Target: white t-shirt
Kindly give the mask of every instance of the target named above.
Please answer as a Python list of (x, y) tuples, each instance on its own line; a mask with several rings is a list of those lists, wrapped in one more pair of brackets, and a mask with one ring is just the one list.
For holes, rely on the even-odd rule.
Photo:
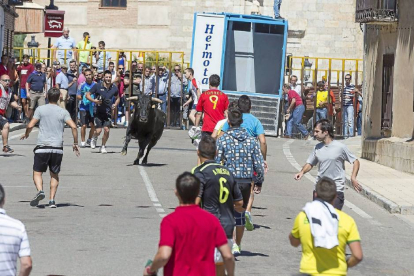
[(224, 125), (227, 121), (227, 118), (226, 118), (224, 119), (223, 119), (217, 122), (216, 126), (215, 126), (214, 130), (217, 130), (218, 131), (217, 135), (219, 135)]
[(299, 96), (302, 96), (301, 89), (301, 85), (298, 85), (298, 84), (294, 87), (291, 85), (290, 84), (291, 89), (298, 93)]

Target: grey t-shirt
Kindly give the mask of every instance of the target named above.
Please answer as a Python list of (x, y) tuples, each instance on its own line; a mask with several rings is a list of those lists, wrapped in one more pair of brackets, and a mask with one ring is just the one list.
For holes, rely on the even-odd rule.
[(344, 162), (354, 163), (357, 159), (349, 150), (346, 145), (334, 140), (330, 144), (326, 145), (322, 143), (317, 144), (307, 160), (307, 163), (313, 166), (315, 166), (319, 164), (318, 169), (318, 174), (316, 180), (318, 182), (320, 178), (325, 177), (332, 178), (330, 179), (334, 180), (337, 187), (338, 192), (344, 192), (345, 176), (345, 167)]
[(47, 104), (37, 108), (34, 114), (34, 118), (40, 121), (39, 124), (39, 133), (37, 143), (38, 146), (63, 147), (63, 135), (65, 122), (71, 119), (69, 112), (65, 110), (54, 104)]

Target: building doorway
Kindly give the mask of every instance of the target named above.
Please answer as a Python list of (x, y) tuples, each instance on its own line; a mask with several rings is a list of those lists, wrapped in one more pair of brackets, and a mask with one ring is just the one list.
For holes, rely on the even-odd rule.
[(394, 54), (383, 55), (383, 71), (382, 90), (382, 94), (381, 117), (381, 123), (382, 135), (386, 137), (391, 137), (392, 123), (393, 87), (394, 56)]

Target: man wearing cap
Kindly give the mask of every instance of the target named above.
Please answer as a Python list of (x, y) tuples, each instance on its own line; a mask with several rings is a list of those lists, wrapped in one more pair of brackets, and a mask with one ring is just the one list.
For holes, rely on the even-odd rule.
[(67, 70), (68, 68), (66, 64), (62, 64), (61, 66), (62, 72), (57, 75), (56, 80), (56, 88), (60, 89), (61, 94), (60, 97), (58, 104), (61, 108), (66, 109), (66, 105), (68, 94), (69, 81), (67, 77)]
[(76, 48), (76, 43), (74, 39), (69, 36), (69, 32), (70, 32), (68, 28), (64, 28), (63, 31), (63, 35), (57, 39), (53, 46), (52, 45), (52, 49), (60, 49), (57, 51), (55, 51), (56, 59), (58, 59), (61, 65), (66, 64), (67, 66), (68, 61), (72, 60), (74, 58), (73, 54), (73, 50), (77, 49)]
[(46, 78), (45, 74), (41, 70), (43, 66), (39, 63), (35, 63), (35, 70), (28, 78), (26, 84), (26, 89), (28, 98), (30, 98), (30, 102), (28, 118), (31, 119), (33, 114), (33, 110), (35, 109), (36, 105), (40, 106), (45, 105), (45, 93), (46, 87)]

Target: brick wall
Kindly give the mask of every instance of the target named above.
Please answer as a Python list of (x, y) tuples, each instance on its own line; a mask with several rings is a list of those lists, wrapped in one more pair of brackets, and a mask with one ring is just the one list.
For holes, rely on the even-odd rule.
[[(9, 52), (8, 48), (11, 48), (13, 44), (14, 28), (15, 16), (6, 9), (4, 9), (4, 26), (5, 24), (4, 28), (3, 43), (1, 51), (2, 54), (7, 53)], [(7, 5), (8, 1), (6, 0), (0, 0), (0, 1), (3, 5)], [(11, 11), (13, 12), (15, 7), (11, 7)]]

